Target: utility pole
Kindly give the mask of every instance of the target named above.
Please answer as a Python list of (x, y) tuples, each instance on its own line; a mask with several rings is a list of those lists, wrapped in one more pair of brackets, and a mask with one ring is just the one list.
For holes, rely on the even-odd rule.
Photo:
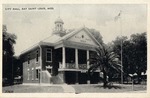
[(123, 84), (123, 64), (122, 60), (123, 62), (122, 56), (123, 50), (122, 46), (123, 42), (122, 35), (122, 16), (121, 18), (122, 11), (120, 10), (119, 14), (115, 17), (115, 21), (119, 19), (120, 25), (119, 23), (120, 27), (119, 25), (120, 29), (121, 37), (121, 44), (120, 42), (121, 48), (121, 52), (120, 50), (121, 54), (121, 84)]
[(121, 84), (123, 84), (123, 57), (122, 59), (123, 54), (122, 56), (123, 50), (122, 45), (123, 45), (122, 32), (122, 16), (121, 18), (122, 11), (120, 11), (120, 26), (121, 38), (121, 71), (122, 69), (121, 74)]

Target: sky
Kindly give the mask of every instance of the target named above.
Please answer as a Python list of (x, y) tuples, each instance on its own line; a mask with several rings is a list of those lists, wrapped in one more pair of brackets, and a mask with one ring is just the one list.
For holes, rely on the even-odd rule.
[[(59, 16), (64, 22), (64, 29), (74, 29), (80, 28), (84, 26), (86, 27), (95, 29), (99, 31), (103, 38), (104, 43), (108, 44), (106, 43), (113, 41), (118, 36), (128, 36), (128, 37), (132, 34), (146, 32), (147, 30), (147, 6), (143, 4), (63, 4), (65, 5), (59, 4), (54, 5), (48, 4), (41, 4), (21, 5), (9, 4), (11, 5), (6, 4), (8, 5), (3, 5), (3, 24), (7, 26), (7, 32), (15, 34), (17, 37), (16, 43), (14, 46), (15, 51), (15, 55), (20, 55), (21, 52), (37, 43), (41, 40), (51, 35), (53, 30), (55, 26), (54, 22)], [(121, 10), (121, 15), (119, 19), (115, 22), (114, 19), (120, 12)]]

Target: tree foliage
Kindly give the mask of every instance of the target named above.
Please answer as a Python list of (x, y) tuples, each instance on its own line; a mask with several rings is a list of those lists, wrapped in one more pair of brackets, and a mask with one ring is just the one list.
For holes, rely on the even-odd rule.
[(22, 76), (22, 72), (23, 68), (22, 67), (22, 63), (20, 57), (14, 56), (13, 59), (13, 71), (14, 77)]
[(17, 42), (15, 41), (17, 37), (16, 36), (16, 35), (8, 33), (7, 30), (7, 28), (4, 24), (3, 27), (3, 55), (8, 55), (13, 56), (14, 54), (14, 48), (13, 45)]
[(94, 57), (90, 58), (89, 61), (92, 66), (88, 69), (88, 72), (89, 74), (94, 72), (95, 70), (99, 69), (101, 73), (102, 71), (103, 73), (103, 79), (104, 87), (107, 86), (108, 81), (107, 80), (108, 73), (113, 69), (119, 72), (121, 72), (121, 67), (120, 62), (117, 55), (113, 52), (108, 51), (106, 47), (104, 45), (104, 44), (98, 48), (94, 49), (96, 50), (95, 56), (94, 54)]
[(10, 84), (12, 81), (13, 76), (12, 72), (13, 72), (12, 68), (13, 60), (14, 50), (14, 46), (13, 45), (17, 42), (15, 41), (17, 37), (16, 36), (16, 35), (8, 33), (7, 30), (7, 28), (4, 24), (3, 27), (3, 78), (7, 78), (9, 81)]
[(141, 74), (141, 72), (146, 72), (147, 68), (147, 45), (146, 32), (143, 33), (140, 34), (136, 33), (138, 34), (133, 34), (130, 36), (130, 40), (129, 38), (128, 40), (126, 36), (121, 37), (117, 37), (111, 44), (109, 43), (110, 50), (114, 51), (118, 56), (119, 54), (119, 58), (121, 61), (121, 40), (122, 42), (122, 58), (123, 66), (124, 76), (128, 76), (126, 75), (131, 74), (137, 73), (139, 77)]
[(88, 29), (90, 32), (100, 44), (103, 44), (102, 36), (101, 36), (100, 32), (94, 29)]

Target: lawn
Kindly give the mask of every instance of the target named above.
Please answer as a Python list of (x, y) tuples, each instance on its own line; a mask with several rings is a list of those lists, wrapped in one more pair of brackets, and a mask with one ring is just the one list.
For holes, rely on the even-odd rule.
[[(79, 84), (77, 85), (69, 85), (71, 86), (75, 89), (75, 93), (77, 94), (82, 93), (122, 93), (131, 92), (132, 90), (132, 85), (130, 84), (127, 85), (113, 84), (113, 86), (107, 87), (105, 88), (101, 85), (103, 84), (87, 84), (85, 85)], [(64, 88), (63, 90), (62, 85), (58, 85), (46, 86), (37, 86), (21, 85), (16, 85), (12, 86), (7, 86), (2, 88), (2, 92), (5, 93), (62, 93), (64, 92)], [(134, 91), (144, 91), (145, 93), (146, 89), (146, 85), (134, 85)]]
[[(103, 84), (98, 84), (100, 85), (77, 85), (73, 86), (75, 89), (76, 93), (118, 93), (127, 92), (131, 92), (132, 90), (132, 85), (125, 85), (115, 84), (112, 86), (110, 86), (105, 88), (101, 85)], [(146, 85), (134, 85), (134, 87), (133, 91), (146, 91)]]
[(62, 93), (63, 92), (63, 88), (60, 86), (34, 86), (20, 85), (15, 85), (13, 86), (9, 86), (3, 87), (2, 92), (5, 93)]

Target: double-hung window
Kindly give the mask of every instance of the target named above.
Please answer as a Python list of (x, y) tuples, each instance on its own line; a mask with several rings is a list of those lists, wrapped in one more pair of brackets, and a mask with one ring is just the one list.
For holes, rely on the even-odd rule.
[(34, 68), (32, 68), (32, 80), (34, 80)]
[(47, 49), (46, 52), (46, 60), (47, 62), (51, 62), (52, 60), (52, 49)]
[(36, 69), (36, 79), (40, 78), (39, 77), (39, 69)]
[(39, 56), (39, 51), (37, 49), (36, 54), (36, 62), (40, 61), (39, 60), (38, 58)]
[(30, 75), (30, 71), (29, 73), (30, 69), (27, 69), (27, 80), (29, 80)]

